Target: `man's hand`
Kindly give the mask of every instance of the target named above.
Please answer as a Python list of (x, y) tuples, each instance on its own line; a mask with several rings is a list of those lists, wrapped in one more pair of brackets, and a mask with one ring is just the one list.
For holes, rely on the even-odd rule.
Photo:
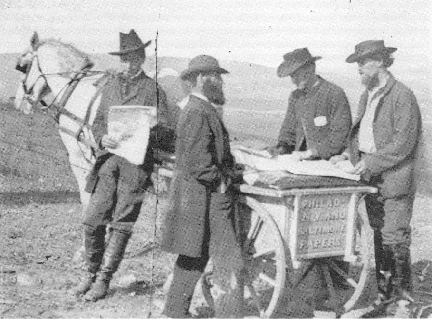
[(120, 144), (116, 140), (112, 138), (107, 135), (104, 135), (102, 138), (101, 143), (104, 148), (109, 148), (114, 149), (118, 147), (119, 145)]
[(367, 169), (367, 168), (366, 164), (364, 160), (362, 160), (356, 164), (353, 170), (352, 174), (361, 175), (365, 173)]
[(266, 149), (270, 154), (273, 157), (284, 154), (285, 151), (283, 147), (271, 146)]
[(309, 149), (306, 151), (295, 151), (291, 153), (291, 155), (293, 159), (298, 161), (311, 159), (312, 158), (316, 156), (316, 151), (313, 150), (313, 149)]
[(342, 161), (347, 160), (347, 157), (345, 155), (341, 154), (342, 155), (335, 155), (333, 156), (329, 159), (330, 163), (335, 164)]

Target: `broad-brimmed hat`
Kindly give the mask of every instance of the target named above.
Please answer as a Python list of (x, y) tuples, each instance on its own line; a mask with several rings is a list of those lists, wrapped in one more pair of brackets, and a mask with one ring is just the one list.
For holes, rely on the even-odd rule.
[(144, 49), (151, 44), (151, 40), (145, 43), (143, 43), (139, 37), (133, 29), (128, 33), (128, 34), (120, 32), (120, 51), (116, 52), (109, 52), (109, 54), (114, 55), (123, 55), (136, 51), (142, 50), (142, 54), (146, 54), (145, 53)]
[(307, 63), (312, 61), (313, 62), (317, 60), (323, 58), (319, 56), (312, 56), (307, 48), (300, 48), (288, 53), (283, 56), (284, 61), (280, 64), (277, 70), (277, 75), (280, 77), (286, 77), (290, 75), (298, 69), (303, 66)]
[(383, 40), (368, 40), (355, 45), (355, 53), (351, 54), (347, 59), (346, 57), (346, 62), (351, 63), (357, 62), (360, 60), (378, 53), (390, 54), (396, 51), (398, 48), (390, 47), (386, 47)]
[(199, 55), (190, 61), (187, 69), (180, 74), (180, 78), (183, 79), (194, 73), (206, 73), (215, 72), (221, 74), (226, 74), (230, 72), (220, 67), (218, 61), (214, 57), (207, 55)]

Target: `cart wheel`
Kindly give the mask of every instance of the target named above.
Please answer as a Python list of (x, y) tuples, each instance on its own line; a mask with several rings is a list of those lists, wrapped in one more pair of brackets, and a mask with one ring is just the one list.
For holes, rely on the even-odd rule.
[[(245, 233), (242, 239), (243, 245), (242, 252), (245, 263), (244, 277), (243, 280), (244, 288), (245, 312), (247, 316), (258, 316), (262, 318), (270, 318), (277, 306), (284, 289), (286, 273), (285, 246), (279, 230), (274, 220), (258, 201), (249, 197), (244, 197), (239, 205)], [(214, 308), (214, 302), (210, 290), (212, 286), (211, 282), (212, 272), (211, 270), (204, 274), (202, 281), (202, 286), (203, 294), (209, 306)]]
[(353, 308), (360, 297), (367, 283), (372, 262), (373, 250), (373, 236), (368, 217), (365, 210), (359, 209), (357, 215), (355, 241), (355, 253), (356, 259), (350, 263), (350, 270), (348, 274), (339, 272), (337, 265), (335, 266), (333, 262), (330, 263), (330, 267), (343, 276), (346, 282), (354, 291), (350, 298), (344, 302), (343, 308), (346, 312)]
[(350, 262), (348, 267), (344, 267), (341, 258), (320, 258), (312, 261), (324, 277), (329, 291), (330, 297), (326, 305), (339, 313), (344, 313), (349, 311), (353, 308), (360, 297), (367, 283), (371, 266), (371, 257), (370, 253), (372, 246), (372, 235), (367, 216), (365, 212), (359, 210), (357, 215), (354, 253), (355, 259)]

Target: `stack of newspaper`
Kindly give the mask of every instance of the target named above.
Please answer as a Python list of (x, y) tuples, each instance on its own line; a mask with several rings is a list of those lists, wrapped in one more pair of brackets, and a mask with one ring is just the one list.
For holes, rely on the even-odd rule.
[(327, 176), (343, 178), (358, 181), (361, 176), (349, 173), (354, 168), (350, 161), (343, 161), (336, 164), (333, 164), (325, 160), (305, 160), (299, 161), (295, 159), (290, 155), (280, 155), (273, 158), (266, 150), (255, 150), (241, 146), (237, 146), (232, 149), (232, 153), (235, 158), (237, 163), (243, 164), (254, 170), (261, 171), (286, 171), (293, 174), (304, 175)]

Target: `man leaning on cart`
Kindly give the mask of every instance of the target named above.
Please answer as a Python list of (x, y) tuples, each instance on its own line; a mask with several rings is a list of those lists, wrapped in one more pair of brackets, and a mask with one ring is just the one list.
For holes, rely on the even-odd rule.
[(384, 314), (391, 315), (402, 309), (410, 310), (409, 305), (414, 301), (410, 295), (412, 288), (410, 257), (411, 232), (410, 223), (413, 210), (414, 192), (414, 174), (415, 154), (421, 132), (421, 117), (418, 104), (412, 91), (394, 78), (387, 68), (391, 66), (394, 60), (391, 54), (398, 49), (391, 47), (386, 47), (383, 40), (371, 40), (362, 42), (355, 46), (355, 52), (345, 60), (349, 63), (357, 62), (362, 84), (366, 89), (360, 99), (356, 120), (349, 136), (349, 151), (341, 155), (331, 158), (332, 163), (349, 158), (355, 166), (354, 173), (361, 175), (363, 180), (378, 188), (378, 194), (366, 194), (365, 201), (370, 224), (374, 231), (376, 274), (378, 289), (378, 297), (372, 306), (368, 317), (376, 317)]
[[(299, 160), (328, 159), (332, 156), (342, 153), (345, 148), (347, 137), (352, 124), (351, 113), (349, 103), (343, 89), (319, 76), (316, 72), (316, 61), (322, 57), (312, 56), (307, 48), (300, 48), (283, 55), (284, 60), (277, 69), (278, 77), (285, 77), (290, 76), (292, 81), (296, 88), (289, 96), (288, 107), (279, 135), (277, 144), (267, 149), (273, 155), (291, 154)], [(315, 309), (325, 308), (325, 303), (329, 293), (325, 286), (325, 279), (322, 273), (320, 279), (322, 287), (315, 299)], [(343, 279), (336, 273), (332, 271), (331, 275), (335, 284), (340, 288), (347, 288)], [(339, 262), (338, 266), (347, 272), (349, 265), (344, 262)]]

